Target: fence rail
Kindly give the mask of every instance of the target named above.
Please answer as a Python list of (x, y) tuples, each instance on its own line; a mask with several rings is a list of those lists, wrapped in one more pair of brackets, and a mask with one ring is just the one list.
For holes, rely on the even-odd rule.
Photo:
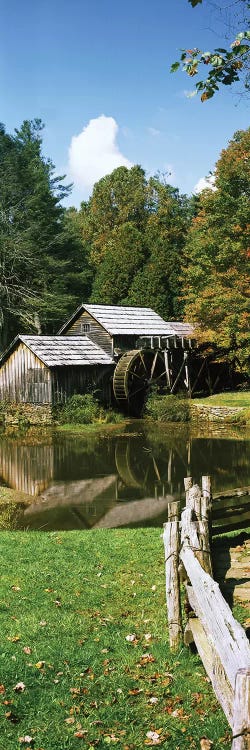
[[(212, 561), (210, 545), (211, 535), (211, 513), (212, 501), (210, 476), (203, 476), (201, 489), (193, 483), (190, 476), (184, 480), (186, 495), (186, 506), (179, 520), (180, 506), (178, 502), (169, 506), (168, 522), (164, 524), (163, 538), (165, 553), (166, 591), (170, 648), (174, 650), (179, 648), (183, 640), (186, 645), (194, 642), (213, 687), (214, 691), (232, 730), (232, 750), (250, 750), (250, 646), (244, 630), (234, 617), (229, 606), (222, 595), (218, 583), (212, 578)], [(188, 621), (183, 631), (180, 586), (181, 581), (185, 583), (187, 601)]]

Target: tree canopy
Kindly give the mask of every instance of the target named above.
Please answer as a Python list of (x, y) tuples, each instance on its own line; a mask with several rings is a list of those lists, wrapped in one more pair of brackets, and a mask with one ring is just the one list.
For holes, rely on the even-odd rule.
[(178, 189), (168, 185), (164, 178), (156, 177), (147, 179), (144, 170), (138, 166), (130, 168), (121, 167), (99, 181), (94, 187), (93, 193), (88, 203), (83, 203), (79, 213), (79, 220), (84, 241), (89, 243), (89, 255), (94, 273), (91, 301), (95, 303), (124, 304), (152, 306), (160, 314), (171, 319), (181, 314), (180, 289), (181, 260), (188, 224), (190, 220), (190, 202), (186, 197), (180, 195)]
[[(42, 154), (42, 122), (37, 120), (24, 122), (20, 130), (16, 130), (13, 136), (6, 133), (3, 125), (0, 130), (0, 321), (2, 346), (6, 345), (10, 338), (20, 330), (38, 332), (55, 330), (62, 318), (66, 316), (81, 296), (82, 250), (81, 242), (65, 220), (65, 213), (60, 201), (69, 193), (70, 187), (63, 185), (63, 178), (54, 176), (54, 167), (51, 161), (44, 158)], [(74, 266), (74, 272), (79, 272), (76, 285), (72, 283), (72, 262)]]
[(205, 342), (213, 342), (219, 346), (227, 348), (236, 355), (242, 363), (246, 363), (249, 352), (249, 315), (248, 302), (249, 286), (250, 208), (250, 174), (249, 163), (250, 141), (250, 129), (236, 133), (227, 149), (223, 150), (216, 166), (214, 190), (205, 190), (201, 193), (198, 212), (191, 225), (185, 248), (185, 261), (183, 265), (183, 295), (185, 302), (185, 314), (187, 319), (196, 325), (199, 340)]

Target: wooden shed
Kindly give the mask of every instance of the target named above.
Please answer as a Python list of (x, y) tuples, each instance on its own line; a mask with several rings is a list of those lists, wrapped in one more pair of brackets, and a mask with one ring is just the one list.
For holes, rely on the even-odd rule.
[(47, 404), (62, 403), (66, 398), (74, 393), (82, 393), (87, 391), (89, 386), (95, 386), (108, 374), (113, 372), (114, 364), (112, 357), (86, 335), (76, 336), (34, 336), (18, 335), (2, 357), (0, 364), (0, 398), (5, 401), (18, 403)]

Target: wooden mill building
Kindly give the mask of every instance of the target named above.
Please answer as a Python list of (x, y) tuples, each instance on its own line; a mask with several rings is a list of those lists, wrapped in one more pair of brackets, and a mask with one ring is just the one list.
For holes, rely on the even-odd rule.
[[(13, 403), (55, 404), (64, 402), (66, 398), (75, 393), (83, 393), (89, 390), (99, 389), (108, 401), (108, 392), (114, 391), (116, 401), (124, 406), (132, 391), (138, 392), (138, 380), (141, 393), (149, 382), (167, 383), (170, 388), (179, 370), (185, 375), (186, 368), (185, 359), (187, 350), (191, 347), (192, 327), (186, 323), (174, 322), (165, 322), (159, 315), (149, 308), (90, 305), (82, 304), (55, 336), (18, 335), (11, 344), (0, 360), (0, 399)], [(173, 368), (173, 353), (174, 349), (176, 366)]]

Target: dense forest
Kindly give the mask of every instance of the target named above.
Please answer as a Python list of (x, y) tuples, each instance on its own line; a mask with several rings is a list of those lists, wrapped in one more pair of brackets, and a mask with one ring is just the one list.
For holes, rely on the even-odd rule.
[(150, 306), (167, 320), (186, 319), (197, 324), (197, 335), (200, 341), (213, 343), (236, 354), (241, 364), (247, 360), (248, 306), (247, 301), (248, 291), (247, 262), (249, 258), (249, 234), (250, 224), (249, 195), (250, 179), (249, 168), (250, 130), (237, 132), (218, 160), (215, 171), (213, 189), (204, 190), (199, 196), (184, 196), (162, 176), (148, 177), (140, 166), (120, 167), (96, 183), (89, 201), (82, 202), (79, 210), (63, 207), (63, 199), (70, 194), (71, 185), (65, 185), (65, 178), (56, 176), (53, 163), (44, 157), (42, 149), (42, 124), (40, 120), (27, 121), (11, 136), (0, 126), (0, 317), (1, 351), (18, 332), (54, 333), (81, 302)]

